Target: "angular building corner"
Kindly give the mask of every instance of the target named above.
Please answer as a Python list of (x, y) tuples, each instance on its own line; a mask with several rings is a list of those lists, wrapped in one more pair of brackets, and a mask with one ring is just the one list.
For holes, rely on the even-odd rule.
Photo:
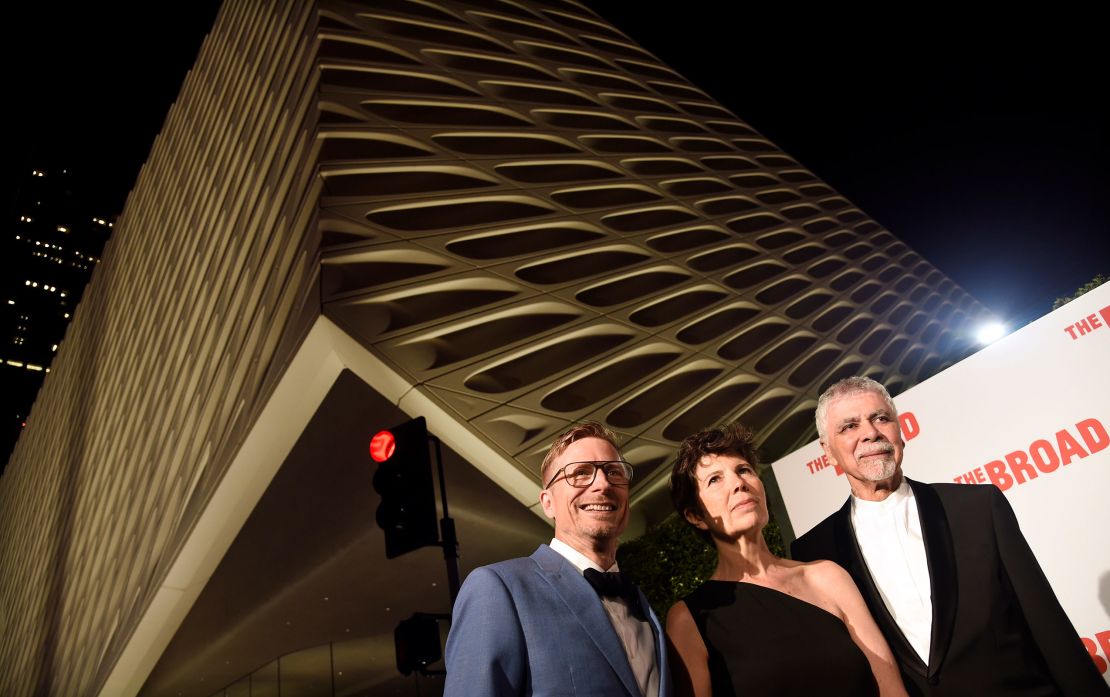
[(598, 419), (617, 431), (636, 470), (632, 500), (644, 519), (654, 519), (676, 441), (705, 426), (738, 417), (759, 433), (765, 452), (777, 456), (812, 438), (812, 410), (821, 385), (857, 372), (881, 379), (896, 394), (971, 352), (967, 328), (986, 309), (886, 230), (750, 127), (581, 4), (573, 2), (336, 2), (227, 2), (154, 145), (0, 484), (0, 694), (135, 694), (340, 371), (348, 370), (408, 415), (423, 415), (443, 442), (524, 506), (535, 506), (540, 485), (535, 470), (551, 437), (573, 420)]

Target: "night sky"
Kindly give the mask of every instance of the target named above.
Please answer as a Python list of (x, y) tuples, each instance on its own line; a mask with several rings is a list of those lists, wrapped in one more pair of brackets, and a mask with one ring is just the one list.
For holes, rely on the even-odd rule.
[[(599, 2), (591, 6), (821, 177), (1011, 324), (1021, 325), (1048, 311), (1056, 296), (1069, 294), (1100, 272), (1110, 273), (1110, 200), (1108, 183), (1107, 110), (1101, 106), (1107, 59), (1094, 17), (1053, 18), (1051, 12), (1021, 17), (1011, 6), (1005, 18), (944, 15), (934, 6), (907, 6), (906, 11), (928, 11), (929, 16), (850, 15), (780, 3), (777, 9), (689, 0), (674, 4), (688, 10), (676, 16), (628, 2)], [(122, 8), (24, 9), (10, 22), (9, 65), (16, 66), (8, 113), (15, 121), (6, 177), (35, 167), (68, 166), (88, 182), (88, 191), (106, 216), (117, 214), (215, 15), (216, 2), (182, 3), (146, 16)]]

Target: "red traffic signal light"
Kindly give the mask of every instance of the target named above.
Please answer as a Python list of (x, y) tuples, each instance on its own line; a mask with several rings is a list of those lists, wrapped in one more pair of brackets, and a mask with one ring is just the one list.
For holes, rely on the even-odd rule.
[(424, 546), (435, 545), (439, 543), (434, 487), (425, 421), (422, 416), (393, 428), (381, 431), (371, 440), (370, 453), (373, 459), (379, 463), (373, 479), (373, 486), (381, 497), (375, 518), (385, 535), (386, 557), (391, 559)]
[(395, 438), (391, 432), (387, 430), (383, 430), (378, 432), (371, 440), (369, 448), (369, 452), (373, 460), (380, 463), (386, 461), (394, 454), (395, 448)]

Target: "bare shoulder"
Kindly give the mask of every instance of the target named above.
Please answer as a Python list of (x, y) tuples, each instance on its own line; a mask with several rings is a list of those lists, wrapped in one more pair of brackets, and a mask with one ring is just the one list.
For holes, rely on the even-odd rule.
[(862, 601), (857, 586), (847, 571), (833, 561), (827, 560), (820, 560), (806, 563), (803, 569), (805, 586), (813, 592), (814, 603), (830, 611), (843, 617), (845, 612)]
[(669, 633), (675, 630), (687, 629), (695, 626), (693, 617), (684, 601), (678, 600), (668, 611), (666, 617), (666, 628)]
[(802, 563), (802, 572), (809, 581), (824, 587), (840, 585), (846, 583), (853, 583), (849, 574), (839, 565), (835, 562), (830, 560), (818, 560)]

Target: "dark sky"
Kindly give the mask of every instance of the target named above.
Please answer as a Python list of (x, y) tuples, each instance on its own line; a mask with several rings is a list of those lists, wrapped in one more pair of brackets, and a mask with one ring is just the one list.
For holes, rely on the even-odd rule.
[[(773, 8), (685, 0), (680, 13), (646, 10), (641, 3), (599, 2), (592, 5), (619, 27), (772, 140), (906, 242), (1005, 319), (1022, 324), (1048, 311), (1055, 296), (1068, 294), (1100, 272), (1110, 272), (1110, 200), (1108, 183), (1107, 110), (1102, 107), (1107, 57), (1094, 17), (1057, 18), (1049, 11), (1023, 17), (1010, 7), (1005, 19), (945, 14), (937, 7), (906, 7), (903, 16), (848, 14), (779, 3)], [(17, 171), (57, 161), (87, 176), (91, 193), (117, 214), (214, 16), (217, 3), (207, 0), (137, 15), (134, 8), (104, 7), (23, 9), (9, 25), (9, 65), (17, 66), (10, 114), (16, 122), (8, 168)]]

